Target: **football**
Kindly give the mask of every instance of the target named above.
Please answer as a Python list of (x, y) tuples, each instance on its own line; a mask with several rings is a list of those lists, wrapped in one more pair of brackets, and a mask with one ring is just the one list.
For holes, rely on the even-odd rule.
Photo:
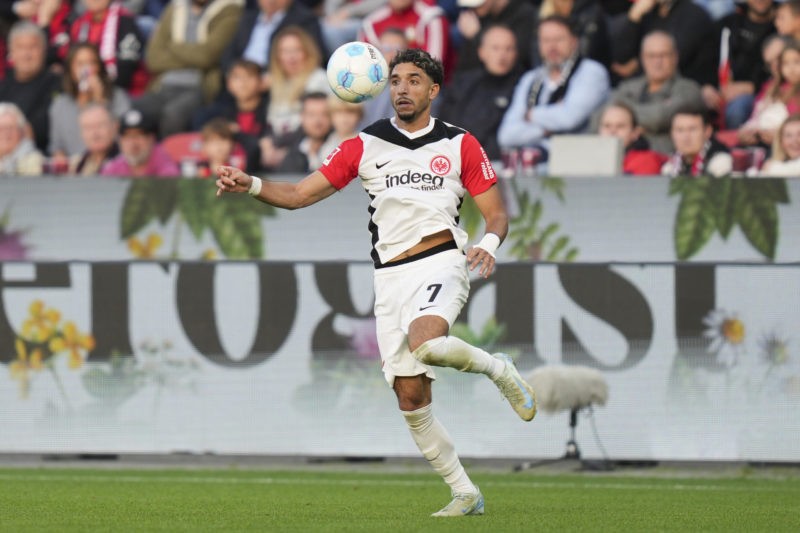
[(361, 102), (376, 96), (381, 93), (386, 84), (389, 72), (388, 66), (381, 52), (373, 46), (364, 42), (349, 42), (336, 49), (329, 59), (327, 66), (327, 77), (331, 88), (336, 95), (343, 100), (353, 103)]

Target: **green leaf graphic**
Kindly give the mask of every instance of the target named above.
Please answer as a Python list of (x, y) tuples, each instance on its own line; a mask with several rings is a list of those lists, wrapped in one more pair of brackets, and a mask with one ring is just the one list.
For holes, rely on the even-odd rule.
[(778, 203), (785, 204), (789, 204), (790, 201), (786, 179), (776, 178), (768, 178), (759, 180), (753, 183), (754, 185), (757, 183), (759, 188), (764, 188), (771, 199)]
[(132, 179), (126, 194), (121, 213), (120, 230), (121, 238), (126, 239), (133, 235), (149, 223), (156, 215), (150, 201), (150, 180), (138, 179)]
[(697, 178), (684, 185), (682, 190), (683, 194), (677, 211), (674, 232), (676, 255), (681, 260), (686, 260), (695, 254), (708, 242), (716, 227), (715, 207), (709, 204), (707, 196), (711, 178)]
[[(180, 180), (178, 191), (178, 207), (180, 212), (196, 239), (200, 238), (204, 230), (208, 225), (208, 214), (210, 203), (216, 201), (215, 189), (203, 180)], [(223, 198), (217, 201), (223, 201)]]
[(737, 185), (741, 180), (728, 177), (716, 178), (710, 182), (708, 198), (710, 203), (714, 209), (716, 221), (716, 227), (723, 238), (727, 239), (733, 227), (735, 220), (734, 198), (736, 193)]
[(669, 196), (672, 196), (678, 193), (682, 192), (686, 185), (693, 180), (690, 178), (681, 177), (677, 177), (670, 180), (669, 185)]
[(173, 180), (155, 179), (150, 181), (149, 199), (152, 204), (153, 209), (162, 225), (168, 221), (176, 208), (178, 196), (178, 185), (180, 180)]
[(209, 224), (215, 239), (220, 249), (228, 259), (255, 259), (262, 258), (264, 253), (264, 239), (261, 226), (261, 217), (248, 208), (246, 203), (254, 201), (248, 196), (229, 196), (211, 203), (209, 210)]
[(744, 190), (738, 195), (736, 209), (736, 219), (742, 231), (750, 243), (763, 255), (770, 260), (774, 260), (778, 236), (778, 216), (775, 201), (771, 196), (770, 188), (763, 187), (758, 183), (751, 180), (744, 180)]

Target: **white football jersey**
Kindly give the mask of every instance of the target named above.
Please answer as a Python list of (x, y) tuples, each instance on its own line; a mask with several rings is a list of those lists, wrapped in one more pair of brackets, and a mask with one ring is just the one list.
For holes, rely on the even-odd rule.
[(411, 138), (400, 131), (387, 118), (373, 123), (356, 137), (340, 144), (327, 158), (319, 169), (336, 189), (341, 189), (358, 176), (371, 200), (368, 210), (370, 214), (369, 230), (372, 235), (372, 258), (377, 268), (420, 242), (423, 237), (444, 230), (450, 230), (460, 251), (466, 244), (468, 236), (458, 225), (459, 209), (466, 191), (475, 196), (488, 190), (497, 180), (489, 159), (477, 139), (468, 132), (436, 119), (419, 135)]

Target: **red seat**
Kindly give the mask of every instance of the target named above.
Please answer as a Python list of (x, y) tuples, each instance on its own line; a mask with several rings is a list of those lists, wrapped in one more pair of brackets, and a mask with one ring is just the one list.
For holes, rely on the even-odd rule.
[(738, 145), (738, 130), (734, 129), (729, 130), (723, 130), (717, 131), (715, 135), (718, 140), (724, 144), (729, 148), (732, 148)]
[[(198, 132), (183, 132), (168, 136), (161, 141), (160, 145), (174, 161), (179, 162), (188, 159), (199, 161), (204, 159), (202, 152), (202, 135)], [(246, 153), (240, 144), (236, 143), (232, 154), (241, 160), (245, 160)]]

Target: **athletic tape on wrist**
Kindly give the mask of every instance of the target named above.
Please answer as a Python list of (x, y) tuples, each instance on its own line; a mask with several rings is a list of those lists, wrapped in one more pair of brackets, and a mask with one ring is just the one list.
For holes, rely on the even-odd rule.
[(493, 233), (486, 233), (481, 240), (475, 246), (483, 249), (489, 253), (493, 257), (495, 257), (495, 253), (500, 244), (500, 240), (499, 236)]
[(247, 193), (252, 196), (258, 196), (261, 190), (262, 186), (262, 181), (260, 178), (253, 176), (250, 177), (252, 178), (250, 187)]

